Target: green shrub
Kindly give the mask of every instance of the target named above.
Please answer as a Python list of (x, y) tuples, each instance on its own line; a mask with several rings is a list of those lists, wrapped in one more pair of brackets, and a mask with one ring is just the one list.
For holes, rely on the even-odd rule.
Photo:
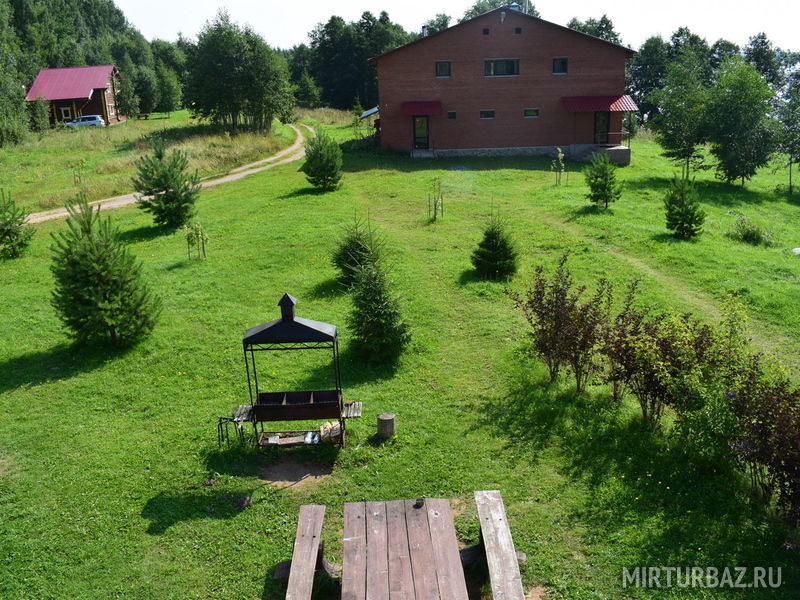
[(339, 241), (331, 256), (331, 260), (334, 266), (339, 272), (339, 281), (348, 287), (353, 284), (357, 270), (361, 267), (368, 264), (377, 266), (381, 261), (384, 244), (384, 240), (371, 226), (369, 221), (365, 222), (356, 217), (351, 225), (346, 227), (343, 236)]
[(29, 215), (12, 200), (10, 193), (0, 190), (0, 258), (15, 258), (21, 255), (30, 242), (34, 234), (34, 228), (26, 223)]
[(188, 160), (184, 151), (174, 150), (167, 156), (164, 140), (157, 138), (153, 141), (153, 155), (140, 157), (136, 163), (138, 173), (132, 180), (134, 188), (139, 194), (137, 204), (141, 209), (154, 214), (154, 223), (176, 229), (188, 223), (194, 212), (194, 205), (201, 189), (198, 175), (196, 171), (192, 174), (187, 173)]
[(669, 189), (663, 200), (665, 208), (667, 229), (673, 232), (674, 236), (680, 239), (688, 240), (702, 233), (702, 226), (705, 220), (705, 213), (700, 206), (696, 189), (693, 183), (687, 179), (674, 177)]
[(745, 215), (736, 211), (731, 211), (731, 214), (735, 215), (736, 219), (731, 230), (728, 232), (728, 236), (735, 240), (754, 245), (773, 246), (773, 241), (771, 232), (762, 225), (756, 222), (752, 221)]
[(299, 170), (306, 174), (307, 179), (314, 187), (327, 191), (333, 190), (337, 188), (342, 177), (342, 151), (338, 144), (323, 132), (318, 132), (315, 137), (308, 140), (306, 144), (306, 161)]
[(506, 230), (503, 222), (497, 216), (493, 216), (489, 221), (484, 232), (484, 236), (472, 254), (471, 259), (472, 264), (479, 276), (487, 279), (500, 280), (506, 280), (510, 278), (516, 273), (518, 266), (518, 255), (513, 242)]
[(82, 195), (77, 205), (68, 207), (67, 229), (53, 235), (53, 259), (51, 267), (56, 283), (52, 296), (52, 303), (64, 324), (78, 342), (89, 342), (117, 346), (126, 346), (134, 343), (151, 332), (160, 311), (160, 300), (153, 295), (143, 279), (141, 265), (118, 239), (118, 231), (112, 228), (110, 218), (101, 219), (99, 209), (93, 210)]
[(354, 283), (351, 288), (353, 307), (348, 317), (348, 324), (352, 337), (352, 348), (366, 360), (382, 363), (395, 362), (410, 340), (409, 326), (403, 319), (397, 297), (391, 291), (386, 274), (380, 265), (366, 264), (355, 271)]
[(28, 114), (29, 118), (29, 127), (31, 131), (38, 132), (47, 131), (50, 127), (50, 102), (39, 95), (35, 101), (27, 103)]
[(594, 153), (590, 164), (583, 171), (586, 182), (590, 189), (587, 198), (597, 206), (607, 210), (609, 204), (616, 201), (621, 197), (622, 189), (622, 185), (616, 181), (616, 170), (618, 167), (612, 163), (608, 155), (604, 153)]

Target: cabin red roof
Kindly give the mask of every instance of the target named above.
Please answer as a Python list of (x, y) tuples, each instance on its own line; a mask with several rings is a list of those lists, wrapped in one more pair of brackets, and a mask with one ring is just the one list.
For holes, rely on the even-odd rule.
[(564, 104), (569, 112), (587, 112), (608, 111), (613, 112), (634, 111), (638, 111), (638, 107), (630, 96), (626, 95), (618, 96), (588, 96), (566, 97), (562, 98)]
[(97, 88), (107, 88), (109, 79), (115, 67), (111, 65), (42, 69), (37, 76), (26, 96), (26, 100), (32, 101), (41, 96), (48, 100), (83, 99), (91, 97), (93, 90)]

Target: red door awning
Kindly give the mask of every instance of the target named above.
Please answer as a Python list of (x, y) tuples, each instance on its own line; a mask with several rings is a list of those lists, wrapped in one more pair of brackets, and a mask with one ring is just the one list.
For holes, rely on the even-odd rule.
[(402, 108), (403, 114), (410, 116), (434, 115), (438, 115), (442, 113), (442, 103), (438, 101), (418, 101), (402, 102)]
[(587, 112), (608, 111), (613, 112), (634, 111), (638, 111), (638, 107), (630, 96), (626, 95), (619, 95), (617, 96), (589, 96), (563, 97), (562, 101), (569, 112)]

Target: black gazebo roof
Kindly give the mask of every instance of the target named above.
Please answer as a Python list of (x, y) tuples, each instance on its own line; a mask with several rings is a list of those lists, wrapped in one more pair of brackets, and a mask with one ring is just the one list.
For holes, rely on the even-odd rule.
[(288, 294), (284, 294), (278, 304), (281, 308), (282, 317), (266, 323), (248, 329), (243, 338), (243, 344), (245, 348), (256, 345), (323, 343), (333, 343), (337, 335), (337, 329), (335, 325), (294, 316), (295, 298)]

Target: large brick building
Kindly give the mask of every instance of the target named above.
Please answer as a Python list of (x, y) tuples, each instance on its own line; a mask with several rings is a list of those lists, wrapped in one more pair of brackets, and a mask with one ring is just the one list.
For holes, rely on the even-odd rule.
[[(624, 95), (625, 61), (634, 54), (632, 50), (508, 8), (500, 8), (385, 53), (369, 60), (377, 69), (379, 87), (380, 139), (382, 147), (424, 156), (479, 154), (534, 154), (551, 152), (557, 145), (573, 156), (588, 153), (596, 146), (606, 149), (621, 143), (622, 112), (637, 109), (631, 98)], [(618, 162), (629, 162), (629, 151), (623, 148), (611, 153)]]
[(101, 115), (108, 125), (122, 120), (116, 109), (116, 96), (119, 85), (119, 76), (116, 67), (112, 65), (94, 66), (42, 69), (37, 76), (27, 94), (26, 100), (33, 101), (41, 97), (51, 102), (50, 119), (52, 124), (61, 121), (68, 121), (84, 115)]

